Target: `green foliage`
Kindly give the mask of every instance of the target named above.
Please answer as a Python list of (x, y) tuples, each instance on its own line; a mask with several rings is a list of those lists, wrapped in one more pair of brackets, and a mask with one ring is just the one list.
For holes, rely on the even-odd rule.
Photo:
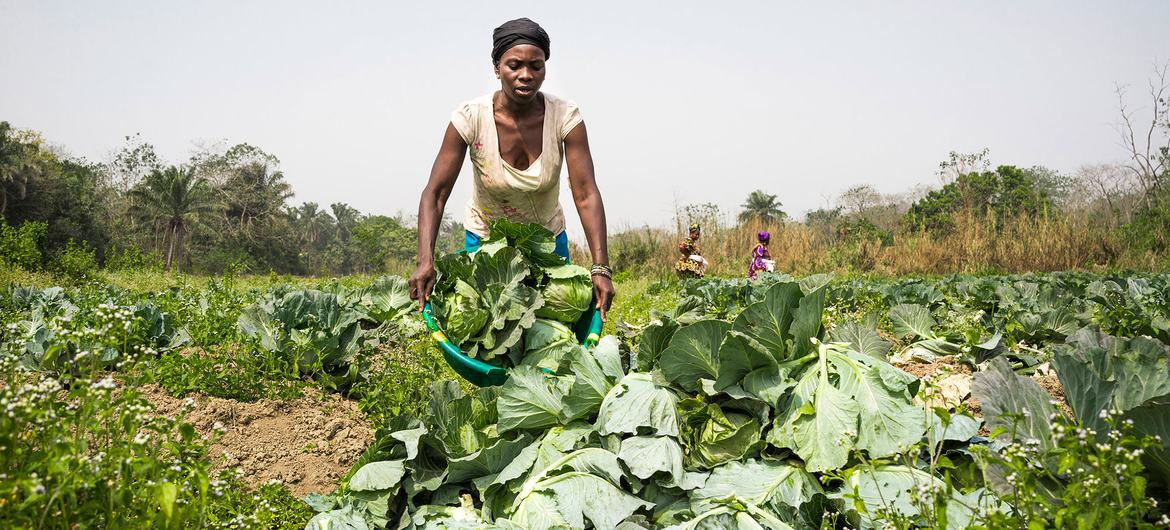
[(562, 266), (543, 269), (547, 279), (541, 290), (541, 294), (544, 300), (545, 304), (536, 310), (536, 317), (555, 319), (570, 324), (576, 323), (582, 314), (590, 308), (593, 295), (593, 286), (589, 270), (576, 265), (562, 265)]
[(274, 294), (244, 309), (236, 323), (241, 334), (253, 340), (262, 350), (278, 354), (291, 366), (296, 366), (300, 374), (315, 376), (328, 388), (344, 390), (367, 375), (364, 360), (357, 355), (364, 345), (364, 334), (359, 322), (360, 315), (350, 307), (343, 305), (337, 295), (316, 290), (296, 290), (282, 294)]
[(1120, 336), (1148, 335), (1159, 338), (1165, 343), (1170, 344), (1170, 291), (1164, 277), (1148, 278), (1127, 278), (1105, 279), (1094, 281), (1085, 287), (1085, 295), (1094, 305), (1093, 321), (1097, 323), (1108, 333)]
[(893, 244), (893, 232), (879, 228), (866, 218), (857, 218), (856, 219), (846, 220), (835, 225), (835, 231), (837, 240), (848, 244), (854, 244), (862, 242), (876, 241), (880, 242), (882, 246), (888, 246)]
[(312, 514), (308, 507), (292, 498), (282, 486), (264, 485), (254, 493), (247, 490), (237, 474), (227, 471), (213, 474), (207, 452), (214, 439), (200, 438), (193, 427), (178, 418), (153, 414), (152, 407), (131, 388), (124, 387), (110, 378), (75, 380), (67, 387), (46, 374), (32, 374), (18, 370), (7, 356), (0, 359), (2, 378), (0, 401), (7, 404), (6, 414), (0, 416), (0, 518), (8, 528), (66, 528), (87, 527), (159, 529), (264, 527), (269, 528), (300, 528)]
[(1039, 189), (1030, 174), (1013, 166), (998, 166), (994, 172), (987, 171), (962, 174), (941, 189), (930, 192), (927, 196), (913, 204), (904, 219), (905, 226), (912, 230), (922, 230), (944, 233), (954, 228), (953, 215), (960, 212), (968, 212), (980, 217), (993, 214), (998, 220), (1020, 215), (1035, 216), (1047, 211), (1049, 200), (1044, 190)]
[(156, 361), (140, 367), (144, 381), (157, 383), (173, 396), (180, 397), (193, 393), (248, 402), (264, 399), (289, 400), (300, 396), (304, 385), (298, 376), (295, 366), (290, 366), (289, 361), (270, 352), (257, 353), (235, 346), (218, 346), (208, 350), (193, 348), (161, 356)]
[(573, 331), (565, 323), (554, 320), (538, 318), (529, 329), (525, 331), (523, 342), (523, 365), (533, 366), (550, 370), (555, 370), (566, 357), (579, 347), (578, 341)]
[(121, 249), (120, 251), (116, 250), (107, 253), (104, 265), (105, 270), (116, 271), (161, 271), (164, 267), (164, 257), (154, 251), (148, 252), (137, 246), (130, 246)]
[(1154, 194), (1154, 199), (1138, 210), (1131, 221), (1120, 228), (1121, 234), (1127, 244), (1140, 251), (1158, 253), (1162, 253), (1170, 248), (1170, 206), (1170, 189), (1162, 189)]
[[(622, 332), (593, 348), (580, 348), (558, 321), (536, 320), (500, 358), (519, 367), (503, 387), (470, 390), (453, 377), (429, 336), (422, 333), (400, 277), (283, 284), (272, 278), (198, 278), (109, 275), (132, 289), (80, 282), (67, 288), (11, 288), (0, 294), (3, 404), (28, 404), (11, 421), (0, 415), (0, 501), (19, 519), (14, 527), (36, 526), (45, 505), (91, 527), (302, 527), (312, 512), (276, 485), (248, 492), (231, 471), (216, 476), (208, 470), (207, 446), (213, 439), (184, 441), (183, 426), (138, 407), (134, 384), (156, 382), (176, 396), (194, 391), (233, 399), (292, 398), (306, 384), (296, 361), (336, 349), (330, 339), (344, 336), (351, 319), (363, 330), (349, 365), (369, 363), (370, 377), (358, 380), (348, 390), (380, 432), (334, 494), (305, 500), (318, 513), (309, 527), (396, 526), (405, 512), (417, 527), (853, 528), (1069, 527), (1155, 528), (1167, 524), (1152, 499), (1164, 497), (1170, 352), (1164, 338), (1168, 274), (1050, 274), (922, 279), (762, 276), (757, 282), (716, 278), (685, 282), (623, 281), (624, 298), (607, 325)], [(545, 239), (535, 232), (509, 231), (524, 253), (504, 244), (478, 264), (464, 256), (446, 264), (480, 297), (478, 285), (531, 281), (538, 291), (544, 268), (512, 265), (544, 257)], [(980, 420), (935, 404), (939, 389), (894, 368), (886, 357), (970, 363), (991, 440), (979, 436)], [(1065, 420), (1029, 375), (1044, 360), (1062, 384), (1073, 417)], [(266, 328), (249, 339), (234, 329), (242, 314), (264, 307)], [(83, 460), (110, 448), (133, 469)], [(52, 377), (60, 383), (33, 400), (15, 395)], [(128, 388), (109, 394), (105, 370), (118, 369)], [(176, 484), (169, 524), (163, 508)], [(264, 334), (278, 347), (257, 348)]]
[(47, 371), (67, 383), (75, 378), (85, 378), (108, 368), (116, 368), (181, 346), (189, 340), (185, 330), (176, 326), (172, 316), (164, 313), (151, 303), (122, 300), (127, 306), (108, 302), (107, 293), (89, 292), (91, 298), (67, 296), (61, 288), (44, 289), (13, 287), (10, 293), (18, 321), (9, 323), (3, 344), (25, 369)]
[[(456, 338), (467, 337), (457, 343), (463, 352), (473, 357), (499, 364), (515, 364), (515, 360), (505, 361), (503, 357), (519, 344), (524, 333), (536, 320), (536, 313), (547, 304), (541, 290), (546, 290), (558, 301), (554, 311), (543, 313), (563, 320), (581, 312), (582, 280), (589, 273), (578, 267), (566, 266), (563, 258), (554, 253), (555, 241), (553, 234), (539, 225), (521, 225), (502, 221), (491, 224), (491, 235), (471, 257), (462, 253), (447, 255), (437, 262), (439, 277), (432, 299), (441, 325), (446, 329), (450, 321), (456, 331)], [(487, 315), (481, 324), (482, 312), (486, 310)], [(588, 295), (591, 300), (592, 290), (590, 282)]]
[(155, 301), (161, 309), (174, 315), (177, 321), (185, 323), (192, 345), (207, 348), (227, 342), (232, 342), (239, 337), (236, 325), (242, 311), (246, 307), (255, 299), (258, 293), (243, 291), (236, 286), (236, 278), (232, 275), (226, 275), (219, 279), (211, 279), (205, 289), (181, 288), (171, 288), (155, 296)]
[(835, 235), (835, 227), (837, 223), (842, 217), (843, 209), (840, 207), (828, 209), (819, 209), (808, 212), (805, 216), (804, 224), (810, 228), (824, 240), (831, 240)]
[(40, 268), (43, 261), (42, 245), (47, 232), (47, 224), (43, 222), (35, 222), (31, 221), (23, 223), (18, 227), (11, 226), (0, 217), (0, 259), (8, 264), (32, 271)]
[(262, 528), (276, 530), (300, 530), (304, 528), (304, 522), (313, 516), (313, 509), (302, 500), (292, 495), (285, 486), (276, 484), (262, 484), (253, 491), (240, 482), (240, 476), (223, 471), (218, 479), (214, 479), (209, 483), (214, 501), (209, 503), (208, 528)]
[[(210, 442), (200, 440), (192, 426), (169, 417), (149, 415), (151, 407), (128, 388), (113, 394), (117, 385), (110, 377), (98, 380), (80, 379), (64, 390), (53, 377), (19, 373), (8, 359), (0, 367), (4, 374), (3, 402), (7, 404), (7, 413), (0, 417), (0, 470), (0, 498), (4, 504), (2, 517), (8, 527), (72, 528), (76, 525), (128, 528), (182, 528), (209, 524), (208, 504), (212, 496), (209, 464), (203, 458)], [(67, 392), (66, 398), (58, 397), (57, 392)]]
[(390, 262), (404, 263), (414, 258), (417, 246), (417, 229), (405, 227), (400, 219), (379, 215), (365, 216), (353, 226), (352, 243), (360, 250), (356, 253), (365, 258), (356, 271), (384, 271)]
[(786, 221), (788, 215), (779, 208), (783, 205), (777, 199), (776, 195), (768, 194), (762, 190), (757, 190), (750, 193), (746, 200), (741, 206), (743, 210), (738, 217), (740, 223), (755, 220), (766, 224)]
[(156, 233), (165, 249), (167, 270), (175, 266), (182, 268), (187, 233), (205, 221), (204, 217), (211, 212), (212, 189), (208, 181), (197, 175), (194, 168), (170, 166), (164, 170), (155, 170), (129, 192), (134, 201), (137, 213), (146, 223), (155, 225)]
[[(999, 527), (1074, 526), (1078, 528), (1161, 528), (1170, 522), (1166, 514), (1156, 521), (1155, 502), (1147, 491), (1144, 458), (1152, 452), (1165, 454), (1167, 440), (1135, 431), (1133, 419), (1121, 419), (1116, 400), (1100, 399), (1111, 390), (1095, 388), (1095, 383), (1128, 383), (1124, 377), (1108, 381), (1100, 379), (1102, 363), (1090, 361), (1088, 366), (1075, 361), (1058, 365), (1062, 381), (1079, 381), (1087, 385), (1069, 387), (1078, 401), (1078, 423), (1069, 420), (1047, 401), (1047, 395), (1033, 381), (1013, 374), (1002, 361), (988, 373), (977, 374), (974, 392), (983, 401), (993, 434), (1008, 443), (999, 451), (975, 448), (984, 465), (989, 484), (1014, 509), (992, 514), (989, 522)], [(1143, 425), (1165, 434), (1166, 411), (1170, 409), (1170, 400), (1138, 412), (1143, 420), (1154, 410), (1162, 416)], [(1167, 365), (1164, 353), (1161, 359), (1146, 358), (1154, 364)], [(1092, 356), (1104, 353), (1104, 349), (1078, 351)], [(1166, 381), (1166, 366), (1156, 376)], [(1094, 379), (1085, 379), (1085, 372), (1095, 372)], [(1120, 392), (1140, 390), (1129, 385)]]
[[(765, 521), (777, 528), (806, 523), (800, 514), (809, 514), (817, 527), (824, 511), (821, 487), (811, 473), (844, 469), (857, 454), (888, 458), (911, 450), (925, 434), (927, 414), (912, 401), (918, 390), (917, 379), (870, 355), (856, 353), (843, 346), (819, 344), (827, 278), (811, 278), (801, 283), (776, 279), (758, 295), (742, 295), (747, 305), (733, 322), (685, 317), (689, 309), (661, 317), (664, 323), (682, 319), (654, 342), (667, 345), (647, 362), (640, 358), (628, 369), (612, 336), (588, 350), (574, 345), (567, 328), (553, 321), (538, 321), (523, 333), (524, 350), (504, 385), (465, 394), (455, 382), (437, 383), (421, 419), (395, 417), (353, 471), (342, 493), (313, 504), (321, 512), (307, 527), (385, 525), (401, 517), (452, 525), (451, 517), (493, 528), (554, 526), (612, 528), (638, 513), (655, 526), (710, 520)], [(522, 281), (528, 273), (513, 246), (501, 246), (491, 257), (449, 257), (445, 271), (466, 277), (489, 274), (504, 281)], [(774, 462), (757, 458), (783, 450), (800, 457)], [(469, 491), (483, 506), (459, 501), (461, 491)], [(683, 301), (699, 310), (698, 296)], [(546, 348), (567, 345), (551, 355)]]
[(82, 279), (95, 275), (99, 269), (95, 250), (87, 243), (70, 241), (66, 246), (64, 250), (53, 258), (54, 268), (67, 278)]
[(455, 377), (428, 337), (419, 335), (415, 337), (393, 342), (387, 348), (380, 348), (371, 365), (369, 378), (356, 384), (351, 391), (352, 395), (359, 396), (359, 407), (374, 425), (385, 425), (391, 418), (402, 415), (420, 416), (430, 396), (429, 389), (434, 382)]

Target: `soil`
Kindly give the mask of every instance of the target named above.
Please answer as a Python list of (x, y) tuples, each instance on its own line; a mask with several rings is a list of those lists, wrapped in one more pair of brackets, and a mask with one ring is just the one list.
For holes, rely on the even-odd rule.
[[(200, 434), (211, 435), (218, 424), (225, 430), (209, 451), (215, 470), (237, 467), (243, 472), (242, 480), (253, 488), (271, 481), (284, 482), (292, 494), (299, 497), (311, 492), (328, 493), (335, 489), (340, 478), (373, 440), (373, 428), (365, 421), (355, 402), (311, 388), (299, 399), (287, 401), (262, 400), (249, 403), (195, 394), (187, 396), (194, 400), (194, 408), (187, 412), (185, 419), (194, 425)], [(186, 398), (175, 398), (156, 385), (146, 385), (138, 389), (160, 414), (181, 415)]]
[[(936, 383), (950, 379), (965, 378), (969, 381), (972, 376), (972, 369), (967, 365), (956, 361), (951, 357), (942, 357), (930, 363), (908, 363), (895, 365), (900, 369), (917, 377), (933, 379)], [(1069, 417), (1073, 417), (1073, 413), (1066, 401), (1064, 391), (1057, 375), (1052, 371), (1043, 372), (1039, 371), (1031, 376), (1057, 403), (1062, 412)], [(981, 403), (972, 395), (968, 395), (962, 399), (971, 414), (981, 416)]]
[(972, 371), (968, 365), (956, 361), (951, 357), (941, 357), (934, 361), (929, 363), (923, 363), (913, 362), (895, 365), (896, 367), (919, 378), (924, 378), (928, 376), (934, 377), (945, 372), (950, 373), (957, 373), (970, 375)]

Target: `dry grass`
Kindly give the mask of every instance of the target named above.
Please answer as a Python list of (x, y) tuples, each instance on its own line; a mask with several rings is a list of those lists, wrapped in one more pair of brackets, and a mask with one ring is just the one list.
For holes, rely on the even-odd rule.
[[(705, 227), (699, 246), (711, 265), (710, 274), (725, 276), (745, 276), (757, 231), (768, 230), (773, 234), (770, 250), (779, 271), (800, 274), (834, 271), (844, 273), (874, 273), (887, 275), (992, 272), (1014, 273), (1036, 271), (1125, 269), (1162, 270), (1169, 263), (1166, 256), (1137, 253), (1124, 247), (1114, 233), (1090, 215), (1074, 213), (1060, 216), (1003, 220), (962, 215), (955, 217), (955, 230), (944, 236), (895, 232), (892, 245), (884, 245), (876, 240), (847, 243), (836, 241), (832, 234), (819, 232), (801, 224), (768, 225), (757, 223), (720, 227)], [(684, 236), (681, 232), (654, 228), (627, 229), (610, 236), (610, 257), (616, 269), (634, 274), (669, 275), (678, 256), (677, 246)], [(589, 258), (582, 248), (574, 248), (574, 263), (589, 263)]]

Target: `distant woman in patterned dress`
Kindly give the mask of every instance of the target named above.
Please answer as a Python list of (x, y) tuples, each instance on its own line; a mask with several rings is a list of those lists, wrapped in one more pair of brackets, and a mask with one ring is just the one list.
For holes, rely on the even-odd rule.
[(768, 263), (766, 263), (772, 259), (767, 247), (770, 241), (770, 233), (766, 231), (762, 231), (757, 234), (758, 242), (752, 251), (752, 258), (749, 267), (748, 275), (749, 279), (755, 280), (759, 272), (765, 272), (769, 270)]
[(701, 227), (696, 223), (689, 226), (689, 237), (685, 239), (679, 244), (678, 248), (681, 255), (675, 267), (677, 275), (681, 278), (702, 278), (707, 267), (707, 261), (702, 256), (697, 244), (701, 234)]

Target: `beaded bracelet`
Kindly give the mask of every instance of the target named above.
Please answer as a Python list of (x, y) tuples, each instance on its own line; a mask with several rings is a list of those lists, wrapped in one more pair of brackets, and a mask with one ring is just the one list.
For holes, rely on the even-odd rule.
[(607, 278), (612, 278), (612, 268), (607, 265), (598, 264), (594, 264), (591, 269), (591, 276), (603, 276)]

